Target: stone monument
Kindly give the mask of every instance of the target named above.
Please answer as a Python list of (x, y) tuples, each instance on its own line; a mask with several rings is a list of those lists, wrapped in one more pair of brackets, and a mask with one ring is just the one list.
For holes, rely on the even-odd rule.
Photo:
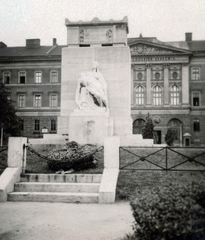
[(66, 18), (67, 36), (67, 47), (63, 48), (62, 53), (61, 111), (58, 121), (58, 134), (69, 134), (69, 141), (75, 141), (81, 144), (89, 143), (103, 145), (105, 137), (116, 135), (118, 136), (129, 135), (132, 133), (132, 123), (130, 111), (130, 86), (131, 82), (130, 69), (130, 51), (127, 45), (128, 22), (125, 16), (123, 20), (117, 21), (112, 20), (108, 21), (100, 21), (97, 17), (89, 22), (71, 22)]

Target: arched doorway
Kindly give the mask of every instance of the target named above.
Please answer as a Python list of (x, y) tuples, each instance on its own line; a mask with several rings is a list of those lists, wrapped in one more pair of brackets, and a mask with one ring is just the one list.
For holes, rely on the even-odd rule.
[(133, 134), (142, 134), (142, 128), (144, 127), (145, 121), (146, 120), (139, 118), (141, 119), (136, 119), (133, 124)]
[(177, 133), (174, 141), (174, 145), (177, 146), (182, 146), (182, 124), (180, 120), (175, 118), (173, 119), (171, 119), (168, 123), (168, 128), (172, 128), (176, 130), (176, 134)]

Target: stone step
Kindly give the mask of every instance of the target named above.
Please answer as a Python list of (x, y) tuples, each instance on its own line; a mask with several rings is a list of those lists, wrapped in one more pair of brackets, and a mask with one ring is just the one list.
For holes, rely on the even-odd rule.
[(21, 182), (65, 182), (82, 183), (100, 183), (101, 181), (102, 174), (22, 174), (21, 177)]
[(98, 183), (69, 183), (65, 182), (61, 183), (62, 182), (57, 183), (51, 182), (19, 182), (14, 185), (14, 191), (17, 192), (81, 192), (94, 193), (98, 193), (99, 191), (100, 184)]
[(99, 195), (98, 193), (74, 193), (48, 192), (13, 192), (8, 194), (8, 201), (14, 201), (33, 202), (56, 202), (75, 203), (98, 203)]

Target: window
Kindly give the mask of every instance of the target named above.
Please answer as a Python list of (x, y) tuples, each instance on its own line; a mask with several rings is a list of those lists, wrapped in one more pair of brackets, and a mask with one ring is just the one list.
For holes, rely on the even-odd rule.
[(152, 80), (156, 81), (160, 81), (163, 80), (163, 69), (160, 67), (156, 67), (152, 68)]
[(34, 107), (38, 107), (37, 108), (41, 107), (41, 95), (39, 94), (35, 94), (34, 97)]
[(35, 83), (41, 83), (42, 81), (42, 72), (40, 71), (36, 71), (35, 74)]
[(136, 105), (144, 105), (144, 88), (142, 86), (138, 86), (136, 89)]
[(3, 75), (3, 83), (8, 84), (10, 83), (11, 77), (11, 72), (4, 72)]
[(162, 90), (160, 86), (155, 86), (153, 89), (153, 105), (159, 106), (157, 105), (162, 105)]
[(19, 94), (18, 97), (18, 107), (20, 108), (24, 108), (26, 104), (25, 105), (26, 101), (26, 97), (25, 94)]
[(50, 97), (50, 107), (55, 108), (58, 106), (58, 95), (56, 94), (51, 94)]
[(173, 80), (174, 79), (178, 79), (178, 73), (177, 72), (173, 72), (172, 75)]
[(155, 79), (158, 80), (159, 80), (161, 75), (159, 74), (161, 73), (157, 72), (155, 74)]
[(145, 122), (145, 120), (141, 119), (136, 119), (133, 124), (133, 134), (142, 134), (142, 130), (144, 126)]
[(195, 106), (200, 106), (200, 93), (198, 92), (193, 92), (192, 95), (192, 105)]
[(193, 130), (196, 131), (200, 131), (200, 124), (199, 120), (194, 120), (193, 123)]
[(170, 93), (171, 97), (171, 105), (179, 105), (180, 101), (180, 90), (178, 86), (175, 85), (171, 87), (171, 95)]
[(19, 74), (19, 83), (21, 84), (25, 84), (26, 82), (26, 72), (24, 71), (20, 71)]
[(53, 83), (57, 83), (58, 81), (58, 71), (54, 71), (54, 70), (50, 72), (50, 82)]
[(51, 119), (51, 130), (52, 132), (56, 132), (56, 120), (55, 119)]
[(34, 131), (40, 131), (40, 120), (39, 119), (35, 119), (34, 122)]
[(199, 80), (200, 78), (200, 68), (198, 67), (192, 67), (191, 70), (191, 79), (194, 80)]

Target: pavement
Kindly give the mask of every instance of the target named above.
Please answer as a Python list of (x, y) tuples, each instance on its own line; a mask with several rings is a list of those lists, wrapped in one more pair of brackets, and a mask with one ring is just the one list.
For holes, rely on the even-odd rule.
[(4, 202), (0, 204), (0, 240), (37, 240), (35, 239), (44, 240), (118, 240), (123, 238), (126, 234), (133, 233), (132, 226), (134, 222), (134, 217), (133, 219), (131, 208), (128, 202), (122, 202), (111, 204), (84, 204), (62, 203), (20, 202)]

